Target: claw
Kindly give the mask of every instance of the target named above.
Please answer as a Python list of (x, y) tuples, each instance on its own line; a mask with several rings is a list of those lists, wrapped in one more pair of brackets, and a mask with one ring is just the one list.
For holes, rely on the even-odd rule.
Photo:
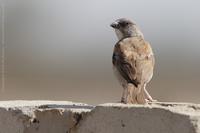
[(153, 99), (146, 99), (144, 100), (148, 103), (153, 102), (159, 102), (157, 100)]

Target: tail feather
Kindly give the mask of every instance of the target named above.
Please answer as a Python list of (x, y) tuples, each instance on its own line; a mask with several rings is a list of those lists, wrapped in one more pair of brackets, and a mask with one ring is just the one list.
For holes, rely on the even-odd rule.
[(133, 104), (137, 103), (136, 96), (136, 91), (137, 89), (134, 84), (129, 83), (127, 86), (128, 91), (127, 98), (128, 103), (133, 103)]
[(122, 103), (128, 104), (132, 103), (130, 104), (145, 104), (146, 102), (145, 95), (144, 91), (141, 86), (136, 87), (134, 84), (130, 83), (128, 83), (125, 87), (124, 85), (124, 89), (123, 94), (121, 100)]
[(136, 99), (137, 99), (138, 104), (145, 104), (146, 102), (145, 93), (143, 88), (142, 87), (137, 95)]

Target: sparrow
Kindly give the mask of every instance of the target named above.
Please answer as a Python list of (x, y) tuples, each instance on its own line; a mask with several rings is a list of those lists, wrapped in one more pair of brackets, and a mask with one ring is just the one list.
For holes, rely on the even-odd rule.
[(151, 96), (146, 89), (146, 85), (151, 79), (153, 75), (153, 71), (155, 62), (154, 56), (150, 43), (144, 40), (144, 37), (142, 33), (138, 27), (134, 22), (130, 20), (125, 18), (121, 18), (113, 22), (110, 26), (114, 29), (116, 34), (118, 38), (118, 42), (115, 44), (112, 59), (113, 69), (116, 76), (123, 88), (122, 99), (121, 97), (121, 102), (127, 104), (144, 104), (148, 102), (152, 102), (155, 101)]

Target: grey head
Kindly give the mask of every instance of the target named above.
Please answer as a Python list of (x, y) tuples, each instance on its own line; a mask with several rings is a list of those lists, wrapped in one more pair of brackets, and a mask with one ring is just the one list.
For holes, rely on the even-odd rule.
[(119, 40), (124, 39), (122, 38), (135, 37), (140, 37), (144, 38), (142, 32), (140, 30), (133, 21), (130, 20), (125, 18), (120, 18), (122, 19), (118, 19), (111, 24), (110, 26), (115, 29), (116, 34)]

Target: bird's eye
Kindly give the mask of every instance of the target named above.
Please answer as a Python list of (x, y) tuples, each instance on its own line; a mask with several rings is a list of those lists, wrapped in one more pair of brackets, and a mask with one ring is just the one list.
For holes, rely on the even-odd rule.
[(122, 25), (120, 26), (124, 27), (128, 25), (130, 23), (126, 22), (124, 22), (120, 24)]

